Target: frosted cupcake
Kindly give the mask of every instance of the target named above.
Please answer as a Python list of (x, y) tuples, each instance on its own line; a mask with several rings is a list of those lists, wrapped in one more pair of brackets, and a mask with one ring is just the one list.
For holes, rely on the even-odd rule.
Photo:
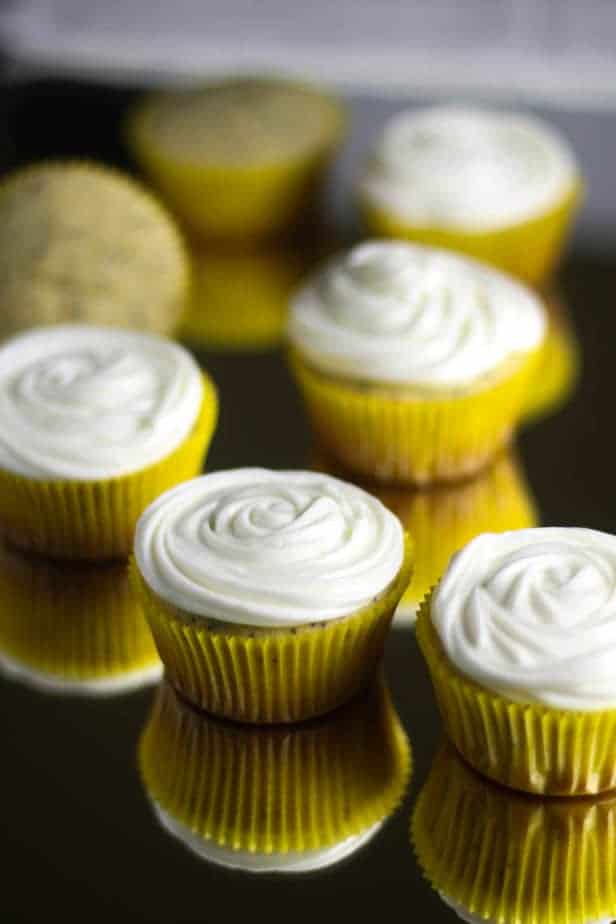
[(481, 778), (465, 765), (449, 744), (440, 750), (416, 803), (412, 823), (413, 844), (421, 870), (449, 907), (463, 920), (475, 924), (553, 924), (566, 921), (570, 924), (610, 924), (616, 915), (616, 870), (612, 861), (616, 850), (616, 795), (582, 799), (541, 799), (514, 794)]
[[(381, 680), (361, 697), (328, 718), (293, 728), (259, 729), (222, 722), (194, 710), (182, 701), (170, 685), (164, 684), (159, 690), (139, 746), (139, 764), (144, 787), (162, 827), (200, 857), (214, 864), (253, 873), (301, 873), (327, 868), (351, 856), (376, 836), (401, 801), (412, 771), (410, 745)], [(229, 794), (240, 793), (242, 798), (229, 798)]]
[(390, 620), (410, 577), (410, 550), (400, 522), (377, 499), (355, 487), (325, 475), (308, 472), (276, 472), (260, 469), (240, 469), (207, 475), (181, 485), (161, 496), (140, 518), (135, 536), (135, 580), (144, 601), (145, 611), (169, 679), (189, 700), (215, 715), (255, 723), (290, 722), (324, 713), (343, 703), (364, 686), (379, 662)]
[(315, 431), (325, 449), (350, 470), (383, 480), (423, 483), (460, 478), (480, 470), (509, 440), (523, 410), (527, 390), (544, 337), (545, 311), (531, 291), (485, 266), (445, 251), (399, 242), (376, 241), (362, 244), (332, 261), (306, 283), (292, 300), (288, 334), (291, 346), (291, 364), (300, 385)]
[(86, 563), (54, 562), (21, 554), (2, 541), (0, 545), (0, 670), (14, 679), (46, 692), (90, 696), (103, 696), (126, 692), (160, 680), (162, 669), (149, 629), (137, 600), (129, 585), (127, 563), (90, 564)]
[(56, 323), (87, 322), (171, 333), (186, 308), (189, 288), (189, 261), (176, 225), (165, 209), (146, 189), (118, 171), (94, 164), (61, 161), (40, 164), (12, 173), (0, 183), (0, 277), (2, 281), (2, 308), (0, 336), (8, 336), (27, 328)]
[(616, 537), (597, 531), (567, 528), (542, 528), (479, 536), (455, 556), (438, 586), (419, 614), (417, 632), (448, 734), (464, 758), (480, 772), (513, 788), (549, 795), (594, 794), (616, 787), (616, 685), (613, 663), (616, 646)]
[(359, 197), (367, 226), (371, 234), (398, 237), (455, 250), (492, 264), (531, 283), (539, 283), (553, 271), (581, 196), (582, 182), (574, 154), (565, 139), (554, 128), (539, 119), (510, 112), (451, 105), (401, 112), (388, 123), (359, 181)]
[(169, 486), (198, 473), (215, 425), (217, 405), (215, 389), (186, 350), (165, 339), (136, 332), (85, 325), (70, 325), (36, 329), (15, 337), (0, 348), (0, 527), (16, 544), (55, 557), (100, 559), (126, 556), (131, 549), (135, 524), (142, 510)]
[(261, 78), (236, 78), (189, 91), (152, 95), (134, 109), (128, 124), (128, 138), (138, 161), (171, 206), (196, 234), (210, 238), (258, 238), (304, 224), (314, 210), (314, 201), (325, 172), (343, 134), (345, 120), (339, 103), (309, 86), (280, 80)]

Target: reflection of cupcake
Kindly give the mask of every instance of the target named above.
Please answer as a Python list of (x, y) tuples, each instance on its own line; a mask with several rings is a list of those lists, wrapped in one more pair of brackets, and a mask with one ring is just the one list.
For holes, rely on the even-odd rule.
[(60, 322), (91, 322), (168, 333), (175, 327), (185, 307), (189, 282), (189, 263), (179, 234), (163, 207), (132, 179), (108, 168), (82, 163), (60, 162), (33, 166), (8, 177), (0, 185), (0, 277), (2, 281), (2, 313), (0, 321), (0, 336), (7, 336), (25, 328)]
[(417, 632), (448, 733), (462, 755), (480, 772), (514, 788), (551, 795), (592, 794), (616, 787), (616, 676), (613, 666), (616, 643), (616, 537), (587, 529), (545, 528), (479, 536), (455, 556), (436, 590), (420, 610)]
[(139, 521), (135, 538), (136, 579), (159, 652), (172, 683), (192, 701), (216, 715), (258, 723), (300, 720), (329, 711), (349, 699), (367, 682), (379, 660), (393, 613), (409, 579), (410, 553), (400, 522), (372, 496), (335, 478), (308, 472), (274, 472), (258, 469), (241, 469), (204, 476), (170, 490), (149, 507)]
[(545, 319), (541, 303), (526, 289), (483, 265), (445, 252), (399, 242), (368, 242), (330, 263), (303, 287), (292, 302), (289, 330), (292, 363), (316, 431), (325, 449), (349, 469), (378, 479), (421, 483), (459, 478), (481, 469), (509, 439), (520, 415), (543, 338)]
[(361, 697), (329, 717), (294, 728), (259, 729), (225, 723), (197, 712), (181, 701), (170, 685), (161, 686), (140, 743), (139, 759), (143, 783), (163, 827), (203, 858), (217, 864), (253, 872), (301, 872), (327, 867), (351, 855), (373, 836), (400, 803), (409, 780), (411, 765), (410, 745), (381, 680)]
[(534, 376), (528, 392), (524, 413), (524, 421), (537, 421), (546, 415), (554, 412), (566, 403), (575, 387), (579, 371), (580, 361), (580, 350), (572, 321), (561, 298), (552, 292), (545, 299), (548, 316), (548, 323), (546, 335)]
[(550, 274), (563, 248), (563, 243), (580, 198), (582, 185), (575, 158), (566, 141), (553, 128), (535, 118), (474, 108), (444, 106), (398, 114), (386, 127), (377, 148), (365, 170), (359, 185), (360, 199), (370, 233), (401, 238), (460, 251), (535, 284)]
[(247, 238), (271, 234), (303, 223), (313, 210), (315, 193), (341, 137), (345, 122), (338, 102), (308, 86), (272, 79), (238, 78), (195, 90), (153, 95), (134, 110), (128, 127), (131, 145), (141, 165), (180, 217), (197, 233), (208, 237)]
[(0, 348), (0, 394), (2, 425), (0, 436), (0, 522), (4, 531), (19, 545), (56, 557), (99, 559), (124, 556), (131, 550), (134, 527), (142, 510), (166, 488), (198, 472), (215, 424), (217, 405), (214, 387), (184, 349), (159, 337), (128, 331), (84, 325), (70, 325), (37, 329), (15, 337)]
[(190, 307), (178, 331), (179, 336), (199, 347), (240, 350), (245, 349), (262, 349), (277, 346), (282, 339), (286, 323), (290, 294), (301, 278), (305, 270), (303, 251), (270, 247), (239, 253), (225, 251), (199, 250), (194, 253), (194, 283)]
[(129, 586), (127, 566), (123, 563), (100, 565), (51, 562), (23, 556), (2, 542), (0, 546), (0, 665), (6, 672), (31, 685), (56, 692), (102, 694), (124, 691), (158, 679), (161, 673), (160, 663), (146, 622), (136, 599)]
[(449, 744), (440, 751), (416, 803), (412, 825), (414, 847), (424, 874), (446, 903), (465, 921), (499, 924), (608, 924), (616, 915), (616, 868), (611, 860), (616, 850), (616, 797), (612, 795), (590, 799), (544, 799), (511, 793), (481, 779), (461, 761)]

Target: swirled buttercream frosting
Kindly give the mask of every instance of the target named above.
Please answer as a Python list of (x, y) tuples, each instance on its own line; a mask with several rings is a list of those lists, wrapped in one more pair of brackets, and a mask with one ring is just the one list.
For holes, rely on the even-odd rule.
[(0, 465), (11, 472), (35, 479), (51, 480), (64, 479), (90, 480), (124, 475), (155, 463), (173, 451), (189, 434), (200, 411), (203, 389), (200, 369), (187, 351), (172, 342), (153, 335), (119, 329), (85, 325), (68, 325), (35, 329), (10, 340), (0, 348)]
[(388, 123), (360, 182), (361, 191), (369, 200), (417, 226), (439, 227), (474, 232), (495, 230), (533, 218), (557, 206), (577, 181), (578, 173), (573, 153), (564, 138), (550, 126), (537, 118), (494, 110), (451, 105), (399, 113)]
[(431, 618), (448, 659), (462, 673), (483, 686), (516, 701), (533, 702), (557, 708), (589, 711), (616, 707), (616, 536), (582, 528), (538, 528), (479, 536), (453, 558), (431, 601)]
[(184, 483), (162, 495), (141, 516), (136, 530), (135, 555), (140, 572), (148, 585), (159, 597), (188, 613), (235, 623), (258, 626), (299, 625), (344, 616), (364, 606), (388, 587), (397, 575), (405, 555), (402, 525), (376, 498), (356, 487), (327, 475), (301, 471), (277, 472), (261, 469), (239, 469), (206, 475)]
[(394, 241), (372, 241), (361, 244), (328, 264), (303, 286), (292, 302), (288, 333), (291, 343), (316, 367), (325, 372), (373, 382), (441, 387), (466, 385), (511, 359), (531, 352), (544, 339), (545, 317), (543, 306), (529, 290), (500, 273), (474, 261), (437, 249)]

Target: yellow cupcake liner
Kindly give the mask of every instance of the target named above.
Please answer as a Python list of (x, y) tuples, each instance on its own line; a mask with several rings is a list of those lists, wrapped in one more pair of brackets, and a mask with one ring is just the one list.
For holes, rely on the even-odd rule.
[(46, 561), (22, 555), (2, 541), (0, 545), (0, 662), (7, 672), (36, 687), (64, 692), (104, 693), (122, 690), (160, 677), (161, 666), (148, 626), (129, 583), (127, 563), (95, 565)]
[(183, 612), (157, 597), (146, 584), (133, 561), (131, 572), (170, 682), (192, 702), (212, 714), (239, 721), (261, 724), (299, 721), (331, 711), (348, 700), (365, 686), (380, 660), (391, 619), (411, 574), (411, 546), (407, 538), (404, 563), (394, 582), (368, 606), (346, 617), (294, 627), (259, 629), (210, 620)]
[(480, 773), (511, 788), (537, 794), (566, 796), (595, 794), (616, 788), (616, 709), (587, 712), (562, 710), (537, 704), (514, 702), (495, 692), (482, 687), (458, 672), (448, 660), (432, 623), (429, 597), (420, 607), (416, 630), (418, 642), (427, 662), (439, 708), (449, 737), (463, 757)]
[(424, 484), (437, 481), (455, 480), (475, 473), (485, 466), (509, 440), (522, 412), (539, 354), (538, 350), (498, 378), (469, 389), (455, 391), (436, 397), (433, 392), (349, 382), (335, 379), (317, 371), (303, 361), (293, 349), (290, 353), (290, 362), (300, 386), (315, 433), (325, 450), (352, 472), (385, 481)]
[(132, 548), (134, 530), (139, 516), (152, 501), (167, 489), (198, 474), (215, 427), (218, 406), (216, 391), (211, 381), (204, 375), (204, 396), (198, 418), (189, 436), (170, 454), (147, 468), (119, 477), (93, 481), (31, 479), (0, 468), (0, 529), (19, 547), (55, 558), (101, 560), (127, 557)]
[(428, 226), (415, 226), (406, 222), (401, 218), (376, 206), (363, 195), (359, 201), (365, 225), (371, 235), (398, 238), (431, 246), (453, 250), (490, 264), (533, 285), (537, 285), (551, 276), (562, 254), (573, 219), (583, 198), (583, 183), (577, 182), (557, 206), (533, 219), (501, 229), (481, 232), (472, 232)]
[(360, 834), (389, 817), (401, 802), (411, 775), (411, 747), (383, 682), (380, 678), (359, 699), (326, 718), (292, 728), (261, 729), (230, 724), (199, 713), (181, 700), (169, 684), (161, 685), (139, 745), (139, 763), (144, 789), (157, 807), (202, 840), (234, 850), (266, 855), (299, 853), (328, 847)]
[(571, 321), (561, 300), (553, 294), (545, 297), (545, 303), (548, 310), (548, 329), (535, 374), (529, 389), (524, 410), (524, 422), (536, 422), (561, 408), (572, 395), (578, 380), (581, 362), (580, 347)]
[(448, 744), (438, 754), (416, 803), (412, 820), (412, 839), (419, 866), (435, 890), (466, 912), (497, 924), (582, 924), (616, 916), (616, 796), (551, 800), (514, 794), (481, 779), (466, 767)]

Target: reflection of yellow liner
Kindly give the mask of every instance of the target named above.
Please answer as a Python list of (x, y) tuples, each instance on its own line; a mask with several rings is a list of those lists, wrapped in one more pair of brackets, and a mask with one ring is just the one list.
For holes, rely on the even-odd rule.
[(520, 363), (514, 363), (498, 377), (484, 378), (475, 386), (438, 396), (428, 390), (364, 385), (330, 377), (307, 365), (295, 351), (291, 351), (290, 362), (299, 382), (316, 433), (326, 450), (351, 471), (382, 480), (417, 483), (456, 479), (477, 472), (507, 443), (520, 416), (539, 353), (535, 351)]
[(208, 251), (196, 251), (193, 255), (193, 291), (190, 307), (177, 333), (181, 337), (199, 346), (237, 350), (270, 348), (280, 344), (285, 328), (289, 296), (303, 274), (305, 262), (298, 253), (273, 247), (267, 250), (239, 253)]
[(220, 848), (230, 848), (240, 861), (242, 853), (270, 857), (274, 854), (298, 859), (307, 852), (333, 847), (382, 823), (402, 801), (411, 772), (411, 748), (381, 678), (357, 700), (327, 718), (293, 728), (259, 729), (225, 723), (199, 713), (181, 700), (168, 683), (160, 688), (140, 743), (139, 760), (144, 787), (159, 811), (189, 832), (193, 848), (196, 838), (203, 843), (203, 856), (220, 857)]
[(412, 837), (419, 864), (434, 888), (462, 911), (499, 924), (583, 924), (616, 916), (616, 799), (614, 795), (590, 799), (548, 800), (511, 793), (477, 777), (447, 744), (439, 753), (416, 803), (412, 824)]
[(127, 567), (124, 563), (99, 565), (50, 562), (23, 556), (2, 543), (0, 547), (0, 661), (7, 670), (32, 685), (67, 692), (105, 693), (132, 687), (160, 676), (160, 664), (149, 629), (129, 584)]
[(594, 794), (616, 788), (616, 709), (590, 712), (566, 711), (531, 703), (514, 702), (496, 692), (482, 687), (457, 671), (447, 658), (430, 617), (430, 597), (420, 607), (417, 624), (417, 638), (428, 665), (440, 711), (449, 736), (461, 754), (475, 769), (498, 782), (516, 789), (547, 795), (573, 795)]
[(453, 250), (490, 264), (531, 284), (538, 284), (551, 275), (561, 255), (570, 227), (583, 195), (582, 183), (577, 183), (560, 204), (551, 210), (525, 222), (490, 231), (474, 232), (427, 226), (414, 226), (406, 223), (404, 219), (374, 206), (363, 197), (361, 203), (365, 224), (371, 235), (399, 238), (431, 246)]
[(209, 379), (204, 376), (204, 396), (199, 416), (189, 436), (167, 456), (147, 468), (111, 479), (86, 481), (68, 480), (45, 481), (28, 478), (0, 468), (0, 521), (3, 531), (16, 545), (58, 558), (101, 560), (128, 556), (131, 550), (136, 522), (143, 510), (160, 494), (177, 483), (195, 476), (200, 472), (204, 454), (212, 436), (217, 416), (217, 400), (215, 388)]
[(271, 628), (245, 627), (185, 613), (155, 595), (141, 577), (133, 561), (132, 574), (169, 679), (191, 701), (212, 714), (240, 721), (259, 723), (294, 722), (325, 713), (347, 701), (365, 685), (381, 658), (386, 635), (397, 604), (409, 581), (411, 570), (411, 547), (407, 540), (404, 564), (394, 582), (368, 606), (345, 617), (293, 627)]
[(536, 421), (549, 413), (553, 413), (561, 407), (571, 395), (578, 377), (581, 357), (578, 343), (572, 323), (563, 304), (552, 294), (546, 298), (545, 302), (548, 312), (548, 329), (535, 374), (528, 392), (524, 413), (524, 421)]

